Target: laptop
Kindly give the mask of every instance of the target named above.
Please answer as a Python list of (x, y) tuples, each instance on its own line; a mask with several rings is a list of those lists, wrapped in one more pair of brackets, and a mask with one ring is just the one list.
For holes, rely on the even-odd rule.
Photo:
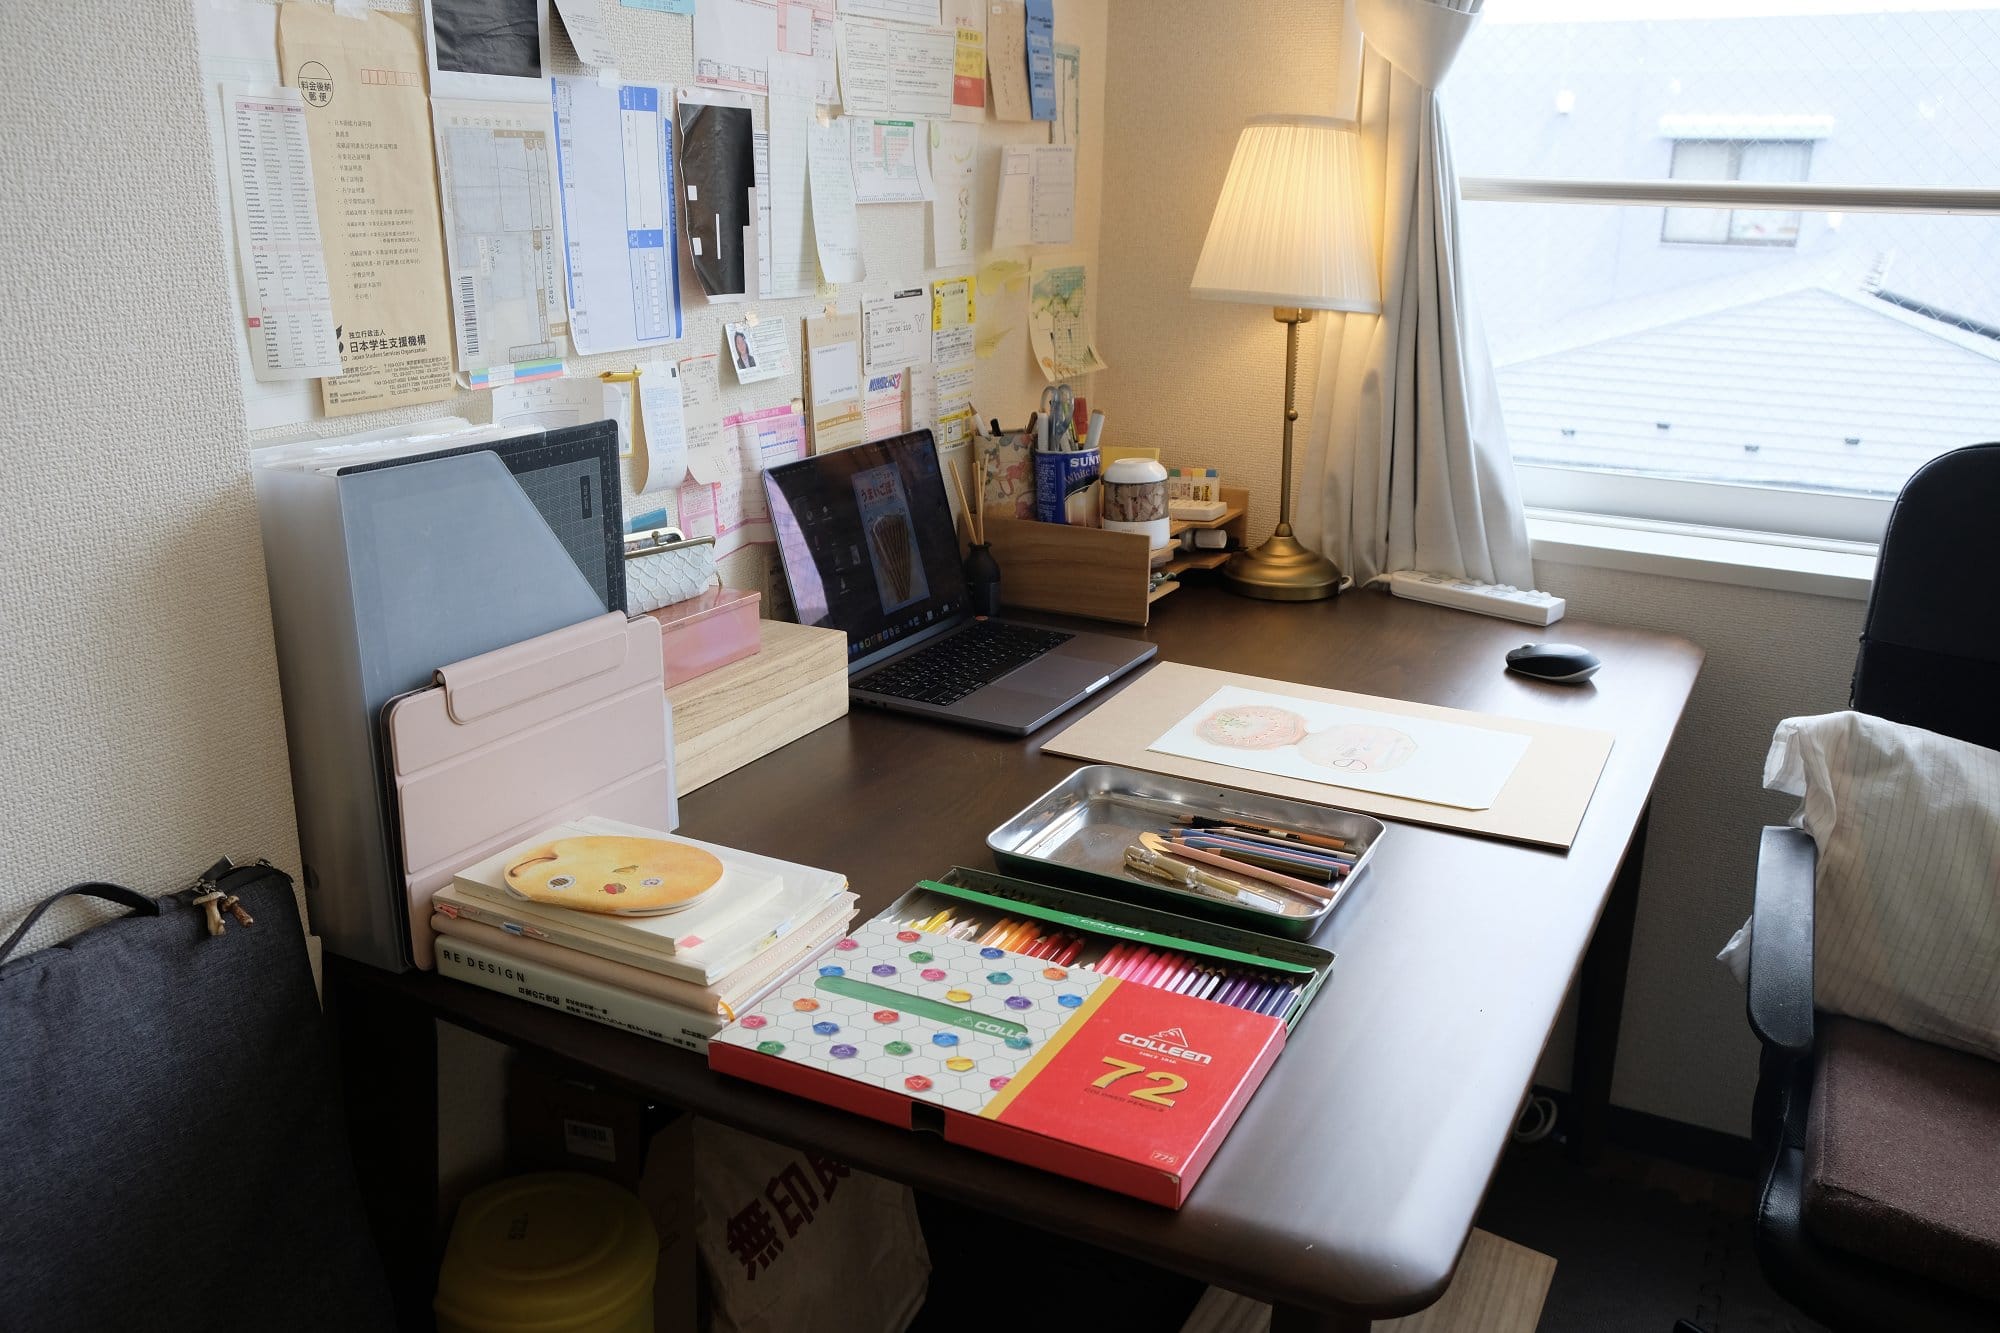
[(1103, 634), (1064, 631), (972, 614), (936, 447), (929, 429), (769, 468), (762, 476), (793, 607), (799, 623), (840, 629), (847, 635), (851, 701), (1017, 735), (1026, 735), (1155, 656), (1155, 645)]

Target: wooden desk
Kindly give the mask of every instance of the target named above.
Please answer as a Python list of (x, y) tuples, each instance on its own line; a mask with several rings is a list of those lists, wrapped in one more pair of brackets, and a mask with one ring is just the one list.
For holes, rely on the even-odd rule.
[[(1576, 1092), (1601, 1111), (1608, 1092), (1647, 804), (1659, 767), (1703, 658), (1698, 647), (1668, 635), (1564, 621), (1551, 632), (1367, 592), (1302, 606), (1259, 603), (1192, 586), (1144, 630), (1163, 658), (1375, 694), (1608, 729), (1618, 738), (1572, 851), (1565, 854), (1398, 824), (1381, 843), (1374, 866), (1314, 939), (1339, 955), (1332, 978), (1183, 1209), (1174, 1213), (711, 1073), (697, 1056), (470, 986), (416, 973), (393, 977), (329, 959), (366, 1182), (413, 1313), (426, 1312), (433, 1250), (426, 1186), (435, 1179), (434, 1017), (583, 1066), (595, 1077), (788, 1144), (815, 1147), (873, 1172), (1273, 1302), (1279, 1329), (1353, 1327), (1426, 1307), (1444, 1291), (1572, 977), (1585, 973)], [(921, 878), (955, 864), (991, 866), (984, 835), (1075, 766), (1024, 743), (881, 712), (859, 711), (686, 798), (680, 827), (689, 835), (845, 871), (869, 916)], [(1584, 643), (1606, 662), (1591, 685), (1564, 688), (1505, 674), (1504, 651), (1541, 636)]]

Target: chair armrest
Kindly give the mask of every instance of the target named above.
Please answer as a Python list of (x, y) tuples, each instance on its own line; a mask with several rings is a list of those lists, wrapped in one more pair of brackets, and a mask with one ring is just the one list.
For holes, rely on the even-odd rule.
[(1762, 834), (1751, 936), (1747, 1009), (1750, 1026), (1765, 1045), (1798, 1057), (1809, 1054), (1813, 1043), (1813, 918), (1816, 845), (1805, 831), (1790, 827), (1766, 827)]

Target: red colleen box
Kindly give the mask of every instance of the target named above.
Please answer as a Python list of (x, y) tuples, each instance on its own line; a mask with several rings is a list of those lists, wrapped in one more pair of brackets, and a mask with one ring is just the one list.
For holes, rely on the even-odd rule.
[(710, 1041), (709, 1060), (715, 1069), (910, 1129), (920, 1106), (940, 1108), (947, 1140), (1170, 1207), (1180, 1206), (1280, 1052), (1287, 1032), (1281, 1018), (906, 926), (878, 916)]

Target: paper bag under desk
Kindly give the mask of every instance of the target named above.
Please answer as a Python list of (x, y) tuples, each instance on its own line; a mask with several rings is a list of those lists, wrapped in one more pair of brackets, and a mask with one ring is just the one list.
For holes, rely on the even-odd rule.
[[(1388, 818), (1566, 850), (1573, 842), (1614, 742), (1612, 733), (1353, 693), (1162, 661), (1134, 679), (1128, 686), (1042, 745), (1049, 753), (1193, 779), (1226, 787), (1340, 807)], [(1479, 810), (1459, 808), (1155, 752), (1147, 748), (1220, 688), (1230, 685), (1291, 697), (1527, 735), (1532, 742), (1490, 808)]]
[(394, 699), (384, 710), (407, 892), (412, 949), (419, 968), (433, 967), (430, 897), (460, 869), (567, 818), (587, 813), (669, 832), (678, 821), (671, 766), (671, 732), (657, 619), (611, 613), (440, 669), (434, 686)]

